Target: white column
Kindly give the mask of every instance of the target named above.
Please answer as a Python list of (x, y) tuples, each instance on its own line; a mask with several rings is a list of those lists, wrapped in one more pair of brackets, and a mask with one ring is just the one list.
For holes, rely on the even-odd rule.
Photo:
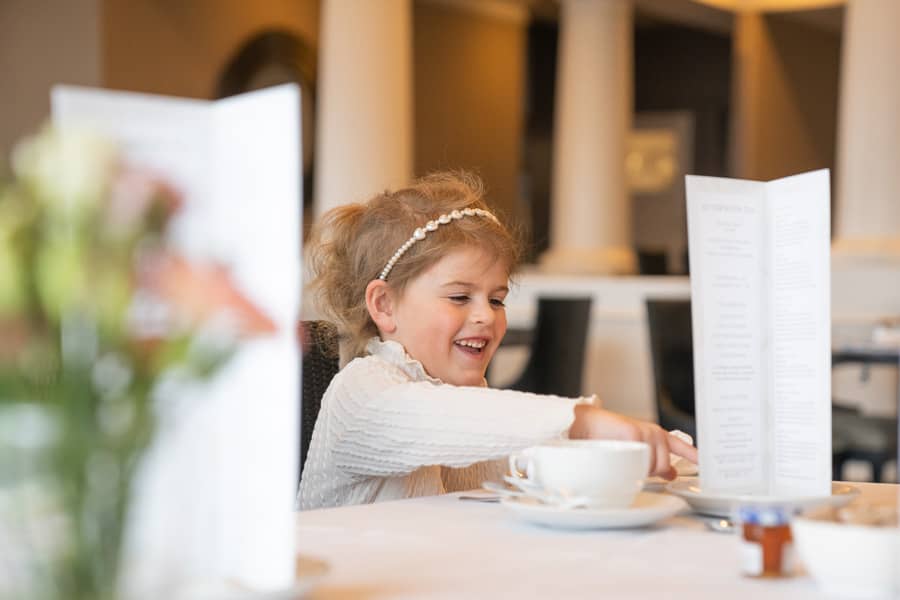
[(632, 61), (633, 30), (631, 1), (627, 0), (562, 0), (561, 6), (556, 103), (550, 249), (541, 259), (542, 267), (547, 271), (600, 274), (622, 274), (635, 272), (635, 259), (630, 243), (630, 209), (625, 178), (626, 135), (630, 128), (633, 114), (632, 99), (633, 76)]
[(896, 28), (900, 22), (900, 1), (850, 0), (847, 4), (844, 24), (843, 55), (838, 142), (838, 159), (834, 254), (836, 261), (866, 259), (900, 263), (900, 37)]
[(317, 101), (317, 140), (314, 207), (316, 217), (333, 207), (353, 201), (360, 201), (383, 189), (406, 185), (412, 177), (412, 121), (411, 0), (323, 0), (319, 46), (319, 67)]
[[(896, 30), (900, 20), (900, 3), (895, 0), (848, 0), (844, 16), (838, 132), (832, 255), (832, 341), (835, 346), (870, 341), (878, 324), (887, 318), (895, 318), (900, 310), (900, 36)], [(888, 416), (897, 414), (895, 372), (874, 369), (865, 383), (861, 383), (858, 369), (847, 367), (834, 372), (832, 386), (834, 397), (853, 398), (864, 413)]]

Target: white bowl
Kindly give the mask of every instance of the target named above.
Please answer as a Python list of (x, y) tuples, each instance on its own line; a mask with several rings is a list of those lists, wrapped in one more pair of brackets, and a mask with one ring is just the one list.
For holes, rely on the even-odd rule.
[(792, 522), (792, 532), (795, 546), (800, 559), (817, 584), (825, 593), (846, 598), (897, 598), (900, 593), (900, 531), (896, 526), (881, 526), (852, 524), (835, 521), (827, 512), (815, 511), (807, 515), (796, 517)]

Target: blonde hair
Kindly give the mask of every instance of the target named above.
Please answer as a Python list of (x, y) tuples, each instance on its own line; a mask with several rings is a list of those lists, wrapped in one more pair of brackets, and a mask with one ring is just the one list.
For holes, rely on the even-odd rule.
[[(484, 189), (479, 177), (463, 172), (442, 172), (423, 177), (406, 188), (380, 193), (367, 202), (344, 205), (328, 211), (312, 228), (307, 254), (311, 276), (309, 288), (320, 311), (337, 325), (348, 356), (364, 355), (367, 340), (379, 333), (366, 308), (365, 291), (368, 283), (377, 278), (394, 253), (410, 238), (414, 230), (443, 214), (466, 208), (488, 208), (483, 199)], [(388, 285), (402, 294), (408, 284), (450, 252), (461, 247), (479, 247), (507, 265), (511, 274), (520, 258), (520, 243), (507, 227), (489, 218), (474, 216), (456, 220), (429, 233), (425, 239), (412, 245), (394, 266), (387, 278)]]

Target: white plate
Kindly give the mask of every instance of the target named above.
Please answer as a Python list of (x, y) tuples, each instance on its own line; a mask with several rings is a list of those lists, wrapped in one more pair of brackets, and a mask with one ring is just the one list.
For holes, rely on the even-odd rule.
[(725, 518), (731, 518), (733, 509), (739, 505), (752, 505), (757, 506), (776, 505), (798, 510), (825, 504), (841, 506), (850, 502), (860, 493), (858, 488), (842, 483), (832, 483), (832, 491), (830, 495), (818, 496), (778, 497), (754, 495), (721, 493), (715, 494), (705, 493), (701, 490), (698, 478), (692, 477), (684, 477), (669, 483), (665, 488), (668, 492), (685, 499), (695, 512)]
[(671, 495), (642, 492), (637, 495), (634, 505), (628, 508), (618, 509), (579, 508), (566, 509), (544, 504), (535, 499), (527, 497), (510, 497), (501, 499), (501, 504), (525, 521), (542, 526), (565, 529), (611, 529), (630, 528), (647, 526), (674, 515), (687, 507), (684, 501)]

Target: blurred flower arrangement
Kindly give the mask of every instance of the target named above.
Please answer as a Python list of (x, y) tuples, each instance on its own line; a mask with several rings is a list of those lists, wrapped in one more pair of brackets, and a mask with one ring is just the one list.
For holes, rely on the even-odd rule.
[(24, 556), (30, 559), (0, 561), (0, 596), (62, 598), (103, 600), (117, 597), (120, 554), (134, 476), (155, 431), (154, 396), (162, 380), (207, 378), (228, 358), (241, 338), (274, 330), (273, 323), (235, 289), (222, 267), (194, 264), (177, 254), (166, 233), (182, 201), (177, 192), (154, 174), (127, 166), (114, 144), (86, 132), (48, 128), (18, 145), (12, 156), (12, 176), (0, 186), (0, 556)]

